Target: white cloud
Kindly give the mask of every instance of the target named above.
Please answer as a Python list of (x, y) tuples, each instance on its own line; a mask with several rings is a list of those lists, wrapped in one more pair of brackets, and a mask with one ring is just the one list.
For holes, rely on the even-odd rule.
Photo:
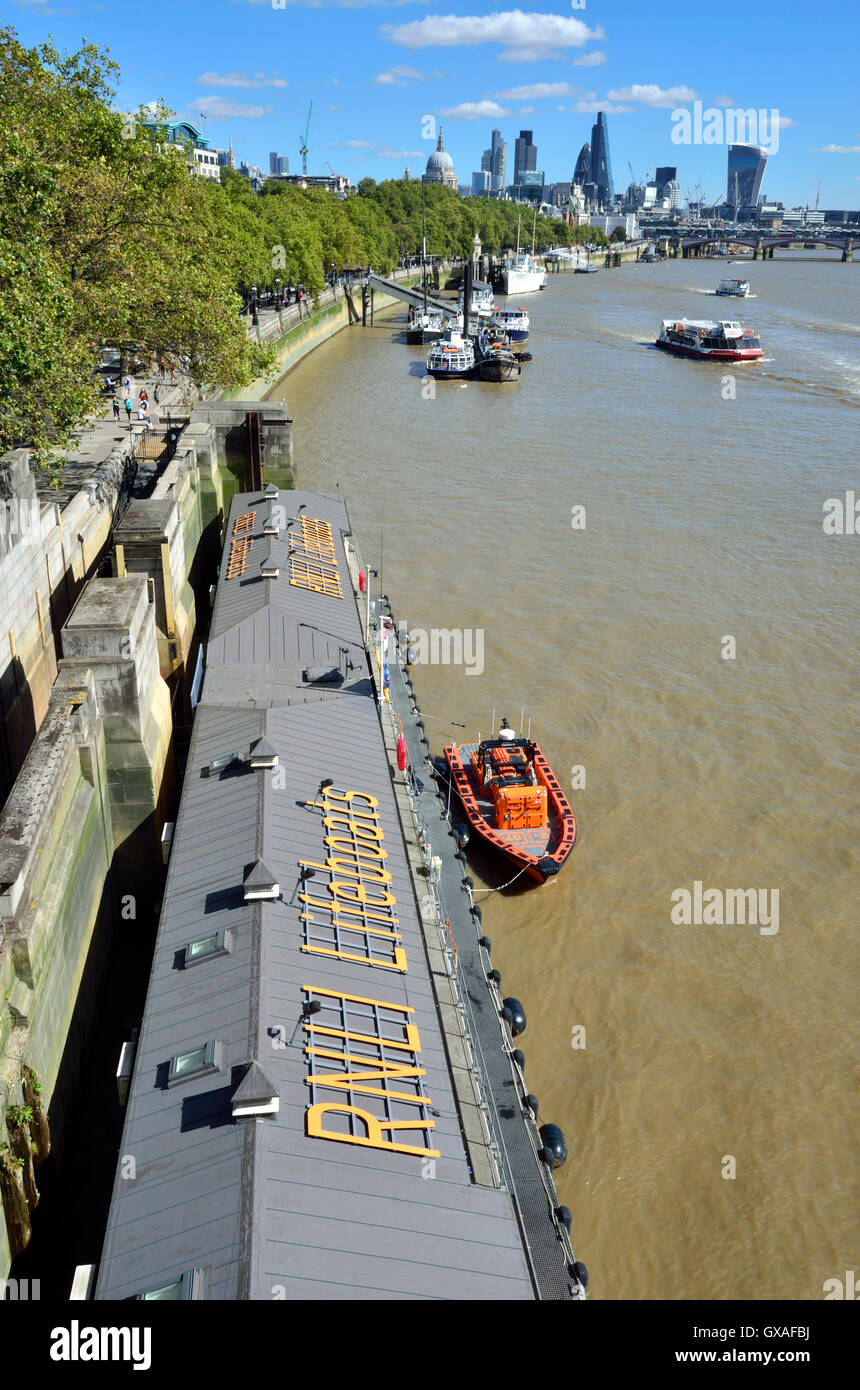
[(526, 100), (575, 95), (577, 89), (564, 82), (556, 83), (539, 83), (524, 85), (498, 91), (493, 95), (503, 100)]
[(563, 104), (558, 104), (555, 109), (559, 112), (563, 112), (568, 108)]
[(580, 66), (597, 66), (602, 64), (607, 61), (607, 56), (604, 52), (595, 50), (592, 53), (583, 55), (573, 60), (573, 65)]
[(186, 109), (197, 110), (206, 117), (212, 119), (243, 118), (257, 118), (267, 115), (274, 114), (274, 109), (270, 106), (246, 105), (222, 99), (218, 97), (203, 97), (195, 106), (191, 105)]
[(713, 97), (713, 105), (720, 107), (733, 107), (735, 104), (731, 96), (723, 94)]
[[(424, 150), (395, 149), (388, 143), (382, 144), (369, 140), (350, 140), (345, 142), (345, 147), (354, 150), (368, 150), (374, 158), (395, 159), (424, 158), (428, 152)], [(339, 146), (339, 142), (330, 142), (331, 147)], [(365, 159), (365, 155), (352, 156), (357, 159)]]
[(387, 85), (404, 87), (408, 85), (410, 81), (421, 81), (426, 80), (425, 75), (413, 68), (402, 66), (396, 66), (388, 71), (380, 74), (372, 79), (373, 83), (379, 85)]
[(795, 119), (780, 116), (772, 123), (776, 128), (781, 130), (795, 127), (799, 124)]
[(255, 73), (249, 76), (245, 71), (220, 74), (213, 72), (204, 73), (196, 79), (199, 85), (244, 88), (274, 87), (283, 88), (289, 85), (287, 81), (275, 74), (270, 76), (264, 73)]
[(518, 9), (484, 15), (459, 16), (455, 15), (432, 15), (397, 26), (387, 25), (382, 27), (382, 34), (392, 42), (413, 49), (435, 46), (464, 46), (492, 43), (523, 52), (541, 53), (573, 47), (579, 48), (592, 39), (606, 37), (600, 28), (591, 29), (581, 20), (554, 14), (526, 13)]
[(523, 116), (527, 116), (533, 114), (534, 109), (531, 105), (527, 105), (519, 108), (518, 115), (522, 117)]
[(622, 87), (610, 90), (607, 94), (607, 100), (622, 102), (634, 102), (655, 107), (672, 107), (699, 99), (696, 91), (684, 85), (663, 89), (655, 84), (633, 84), (632, 86)]
[(567, 57), (564, 53), (550, 49), (534, 48), (514, 48), (505, 50), (498, 55), (499, 61), (512, 62), (557, 61), (568, 62)]
[(342, 106), (338, 105), (329, 105), (328, 109), (330, 113), (331, 112), (339, 112), (345, 110), (346, 108)]
[(494, 101), (488, 100), (477, 102), (465, 102), (453, 107), (442, 110), (440, 114), (447, 118), (470, 120), (482, 118), (503, 118), (511, 116), (511, 112)]
[(852, 154), (856, 154), (860, 153), (860, 145), (846, 146), (831, 144), (823, 147), (812, 147), (818, 152), (833, 153), (844, 154), (842, 153)]
[(600, 111), (609, 114), (615, 114), (628, 113), (634, 111), (635, 107), (623, 104), (615, 104), (604, 99), (596, 100), (583, 99), (575, 103), (573, 110), (581, 114), (595, 114)]

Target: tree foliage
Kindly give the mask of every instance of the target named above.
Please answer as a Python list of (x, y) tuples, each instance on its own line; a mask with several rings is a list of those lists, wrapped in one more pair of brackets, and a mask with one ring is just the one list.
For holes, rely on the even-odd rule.
[[(66, 444), (84, 416), (96, 408), (100, 392), (94, 371), (101, 346), (132, 346), (139, 355), (173, 363), (185, 357), (192, 379), (239, 384), (252, 380), (267, 363), (272, 351), (252, 345), (238, 314), (237, 273), (242, 247), (234, 236), (229, 203), (190, 170), (184, 150), (167, 144), (145, 121), (154, 119), (146, 110), (130, 121), (112, 109), (117, 67), (91, 44), (72, 55), (61, 55), (50, 42), (26, 50), (9, 28), (0, 30), (0, 448), (27, 442), (42, 459)], [(155, 122), (165, 121), (168, 112), (158, 111)]]

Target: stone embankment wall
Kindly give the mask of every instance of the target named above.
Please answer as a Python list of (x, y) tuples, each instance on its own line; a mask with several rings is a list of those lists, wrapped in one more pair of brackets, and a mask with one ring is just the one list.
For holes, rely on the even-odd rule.
[[(61, 1159), (70, 1103), (104, 992), (112, 987), (104, 963), (119, 932), (154, 929), (162, 875), (161, 835), (175, 798), (173, 725), (190, 722), (190, 684), (208, 614), (208, 588), (220, 550), (224, 508), (237, 484), (221, 462), (224, 430), (203, 418), (189, 424), (149, 498), (134, 501), (116, 527), (112, 577), (92, 577), (110, 548), (112, 523), (126, 462), (116, 458), (62, 508), (39, 501), (23, 450), (0, 462), (7, 493), (6, 528), (0, 540), (0, 586), (8, 665), (16, 660), (14, 700), (6, 689), (4, 713), (19, 716), (5, 758), (12, 789), (0, 799), (0, 1103), (0, 1279), (29, 1238), (38, 1195), (38, 1163), (53, 1149), (55, 1165)], [(273, 408), (282, 439), (289, 434), (285, 407)]]

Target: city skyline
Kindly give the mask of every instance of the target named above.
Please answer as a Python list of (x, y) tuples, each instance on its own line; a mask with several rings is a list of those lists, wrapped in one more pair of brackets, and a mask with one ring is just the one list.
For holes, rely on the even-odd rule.
[[(108, 47), (121, 68), (117, 104), (125, 111), (162, 98), (178, 116), (199, 126), (215, 148), (226, 148), (232, 138), (237, 160), (267, 168), (270, 150), (285, 154), (293, 171), (301, 167), (298, 143), (312, 101), (308, 171), (323, 175), (329, 166), (352, 179), (401, 177), (406, 164), (423, 167), (443, 122), (446, 144), (463, 185), (479, 169), (489, 130), (496, 129), (509, 147), (508, 182), (519, 129), (532, 129), (547, 183), (568, 181), (599, 110), (610, 118), (616, 193), (627, 187), (630, 163), (636, 182), (657, 165), (676, 165), (682, 196), (697, 189), (713, 202), (726, 188), (727, 144), (673, 144), (672, 112), (699, 104), (778, 112), (779, 150), (768, 160), (766, 194), (793, 206), (815, 203), (819, 185), (821, 206), (856, 208), (860, 202), (860, 129), (852, 107), (847, 48), (845, 80), (834, 70), (830, 26), (845, 21), (828, 0), (817, 8), (814, 27), (798, 0), (762, 5), (745, 22), (744, 43), (715, 55), (706, 14), (691, 14), (668, 35), (644, 15), (608, 2), (576, 10), (543, 6), (540, 13), (454, 0), (438, 15), (411, 3), (356, 3), (352, 0), (287, 0), (282, 8), (261, 0), (189, 0), (180, 8), (152, 0), (147, 20), (168, 25), (170, 44), (144, 45), (122, 14), (89, 3), (77, 9), (14, 3), (11, 19), (25, 43), (52, 39), (60, 48), (74, 50), (83, 38)], [(339, 44), (324, 43), (335, 19)]]

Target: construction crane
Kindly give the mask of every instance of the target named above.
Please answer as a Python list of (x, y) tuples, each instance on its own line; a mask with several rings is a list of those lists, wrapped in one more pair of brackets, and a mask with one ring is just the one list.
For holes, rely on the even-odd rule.
[(308, 142), (308, 138), (312, 109), (312, 100), (309, 105), (304, 131), (300, 136), (300, 141), (299, 152), (302, 158), (302, 166), (303, 174), (307, 176), (307, 156), (309, 151)]
[(816, 200), (815, 205), (815, 209), (818, 210), (819, 206), (820, 188), (821, 184), (819, 180), (817, 187)]

